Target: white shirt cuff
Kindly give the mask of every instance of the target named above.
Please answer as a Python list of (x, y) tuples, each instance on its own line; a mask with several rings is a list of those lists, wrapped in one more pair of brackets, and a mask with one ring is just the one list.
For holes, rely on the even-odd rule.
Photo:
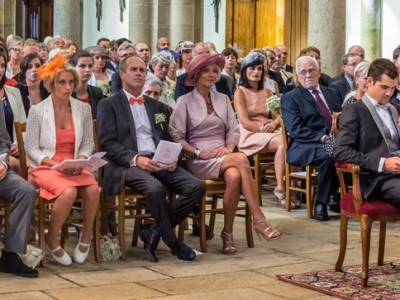
[(137, 166), (137, 165), (136, 161), (138, 156), (140, 155), (138, 153), (137, 156), (136, 154), (132, 160), (131, 159), (130, 166)]
[(383, 172), (383, 169), (385, 158), (380, 158), (379, 164), (378, 167), (378, 172), (381, 173)]

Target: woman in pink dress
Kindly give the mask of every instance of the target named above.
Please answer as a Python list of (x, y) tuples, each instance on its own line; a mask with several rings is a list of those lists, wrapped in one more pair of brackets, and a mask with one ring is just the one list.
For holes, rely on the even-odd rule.
[(170, 132), (174, 140), (181, 143), (184, 151), (192, 158), (187, 163), (189, 172), (202, 179), (222, 179), (227, 183), (223, 201), (224, 213), (224, 225), (221, 235), (223, 243), (223, 253), (228, 254), (235, 254), (237, 250), (233, 238), (233, 223), (241, 191), (253, 215), (253, 229), (257, 234), (263, 236), (267, 241), (277, 238), (283, 235), (278, 231), (273, 229), (266, 219), (258, 204), (254, 188), (253, 179), (247, 157), (242, 153), (235, 152), (239, 137), (239, 131), (238, 124), (229, 99), (226, 95), (213, 91), (212, 88), (218, 80), (225, 61), (224, 56), (219, 54), (213, 55), (206, 53), (195, 56), (189, 66), (188, 75), (185, 81), (186, 85), (196, 86), (193, 91), (179, 98), (176, 107), (171, 116), (170, 123)]
[(82, 198), (84, 221), (78, 244), (72, 254), (76, 263), (83, 263), (86, 259), (89, 251), (94, 221), (99, 200), (99, 187), (92, 173), (81, 168), (74, 168), (57, 170), (50, 168), (66, 159), (84, 159), (90, 156), (94, 148), (91, 110), (89, 105), (71, 97), (72, 92), (79, 84), (79, 76), (72, 66), (64, 63), (65, 59), (59, 55), (54, 61), (37, 70), (49, 90), (52, 94), (40, 103), (31, 107), (27, 123), (26, 138), (26, 149), (30, 164), (29, 175), (29, 181), (40, 189), (40, 196), (46, 199), (56, 199), (52, 209), (49, 228), (45, 238), (47, 248), (55, 261), (63, 265), (70, 265), (72, 261), (70, 256), (59, 246), (58, 233), (69, 214), (73, 204), (77, 197)]
[[(281, 133), (278, 129), (280, 124), (280, 116), (268, 108), (267, 99), (273, 95), (270, 90), (264, 88), (264, 67), (265, 57), (257, 52), (250, 52), (241, 62), (241, 74), (239, 86), (234, 96), (234, 105), (240, 125), (240, 133), (239, 148), (248, 156), (252, 155), (258, 152), (264, 153), (269, 152), (275, 153), (274, 159), (274, 163), (277, 185), (273, 192), (279, 205), (285, 208), (285, 189), (284, 180), (285, 156), (282, 137)], [(293, 208), (299, 208), (301, 204), (299, 199), (293, 198), (291, 204)]]

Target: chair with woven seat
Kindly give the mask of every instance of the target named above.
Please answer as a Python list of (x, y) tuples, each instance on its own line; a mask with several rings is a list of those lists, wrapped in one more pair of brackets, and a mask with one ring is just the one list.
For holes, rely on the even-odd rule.
[[(46, 224), (48, 224), (52, 205), (55, 200), (48, 200), (41, 198), (38, 193), (36, 203), (36, 207), (33, 212), (32, 217), (32, 229), (38, 234), (38, 245), (41, 249), (45, 249), (45, 232)], [(26, 129), (26, 123), (15, 122), (14, 124), (16, 132), (20, 162), (20, 174), (24, 179), (28, 180), (28, 172), (27, 161), (24, 143), (24, 139), (23, 135)], [(60, 246), (64, 247), (65, 240), (68, 236), (68, 227), (72, 226), (76, 228), (80, 226), (83, 222), (80, 212), (80, 206), (76, 206), (74, 205), (71, 211), (77, 211), (79, 216), (73, 218), (73, 213), (64, 224), (61, 231)], [(95, 262), (102, 262), (100, 250), (100, 233), (99, 229), (100, 221), (100, 217), (99, 208), (98, 208), (95, 219), (93, 229), (93, 243)], [(80, 203), (81, 199), (77, 199), (75, 203)]]
[[(341, 271), (346, 253), (347, 241), (347, 229), (349, 219), (357, 219), (360, 223), (360, 227), (362, 250), (362, 262), (361, 283), (362, 287), (367, 287), (368, 282), (369, 256), (370, 252), (371, 230), (373, 221), (378, 221), (380, 225), (379, 232), (378, 260), (377, 262), (378, 266), (383, 266), (386, 234), (386, 228), (387, 222), (396, 222), (400, 221), (400, 209), (381, 199), (369, 199), (365, 201), (362, 196), (360, 186), (360, 167), (355, 164), (342, 164), (336, 163), (336, 168), (339, 178), (341, 194), (340, 207), (341, 205), (340, 222), (340, 246), (339, 255), (335, 267), (335, 271)], [(352, 182), (350, 188), (345, 179), (345, 174), (351, 174)]]
[[(306, 203), (307, 208), (308, 218), (313, 219), (313, 212), (315, 193), (315, 188), (317, 184), (317, 169), (315, 165), (311, 164), (307, 165), (304, 171), (296, 172), (292, 172), (290, 164), (285, 161), (285, 173), (286, 197), (285, 201), (286, 207), (286, 211), (290, 212), (291, 208), (291, 192), (300, 192), (305, 193)], [(281, 119), (281, 128), (283, 141), (284, 151), (286, 153), (289, 141), (289, 137), (283, 122)], [(303, 186), (296, 184), (292, 187), (292, 181), (296, 182), (301, 181)]]

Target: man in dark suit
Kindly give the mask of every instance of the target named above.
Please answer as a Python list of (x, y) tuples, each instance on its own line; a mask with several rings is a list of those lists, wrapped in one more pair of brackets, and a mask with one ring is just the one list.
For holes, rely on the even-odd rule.
[(23, 254), (26, 253), (29, 236), (32, 212), (36, 198), (36, 189), (30, 184), (10, 169), (8, 157), (11, 143), (6, 128), (3, 108), (0, 110), (0, 198), (11, 203), (11, 212), (4, 243), (4, 248), (0, 260), (0, 272), (5, 272), (24, 277), (38, 277), (38, 271), (30, 268), (23, 263), (17, 253)]
[[(169, 131), (167, 118), (168, 106), (158, 101), (142, 95), (142, 88), (145, 82), (146, 72), (146, 66), (142, 59), (136, 56), (129, 56), (120, 61), (120, 73), (123, 89), (115, 95), (100, 102), (97, 114), (98, 136), (101, 150), (107, 152), (106, 157), (109, 161), (104, 170), (103, 187), (107, 196), (117, 195), (127, 185), (144, 196), (147, 208), (157, 222), (153, 224), (145, 225), (140, 236), (144, 243), (144, 249), (153, 262), (158, 262), (155, 252), (160, 236), (171, 250), (172, 254), (183, 260), (192, 260), (197, 256), (193, 250), (178, 240), (173, 230), (193, 209), (201, 200), (205, 192), (205, 188), (201, 181), (174, 163), (163, 166), (151, 159), (160, 140), (172, 141)], [(166, 199), (168, 189), (179, 195), (176, 199), (168, 203)]]
[(349, 92), (353, 89), (354, 85), (354, 69), (358, 63), (362, 61), (362, 57), (355, 53), (348, 53), (343, 55), (341, 63), (343, 68), (344, 76), (338, 80), (330, 84), (329, 87), (336, 89), (339, 93), (342, 103)]
[(277, 45), (276, 48), (280, 50), (282, 57), (282, 64), (281, 68), (283, 71), (293, 73), (293, 68), (292, 66), (287, 64), (288, 52), (288, 47), (284, 44), (280, 44), (282, 45)]
[(334, 159), (340, 162), (360, 164), (361, 169), (360, 185), (364, 199), (378, 197), (400, 208), (400, 144), (399, 111), (388, 102), (398, 83), (398, 71), (394, 63), (387, 59), (380, 58), (373, 61), (369, 67), (367, 80), (368, 88), (362, 100), (345, 107), (340, 119), (340, 125), (334, 149)]
[(341, 110), (341, 103), (335, 90), (318, 85), (318, 81), (321, 73), (317, 60), (309, 56), (301, 56), (296, 61), (296, 69), (299, 85), (293, 90), (283, 95), (281, 100), (282, 116), (285, 126), (291, 138), (290, 142), (287, 149), (287, 162), (292, 165), (302, 167), (314, 163), (318, 165), (318, 178), (317, 197), (314, 209), (314, 218), (320, 221), (324, 221), (328, 220), (327, 208), (330, 196), (334, 193), (337, 187), (337, 183), (333, 159), (328, 154), (324, 145), (329, 140), (332, 124), (332, 112)]

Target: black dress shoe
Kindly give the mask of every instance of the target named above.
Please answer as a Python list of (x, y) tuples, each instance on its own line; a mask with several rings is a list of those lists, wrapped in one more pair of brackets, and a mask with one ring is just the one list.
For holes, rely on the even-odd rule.
[(2, 254), (2, 255), (0, 259), (0, 271), (13, 274), (17, 276), (26, 277), (37, 277), (39, 273), (38, 272), (37, 270), (31, 268), (24, 264), (20, 258), (16, 253), (12, 252), (4, 251), (3, 249)]
[(317, 203), (316, 202), (314, 209), (314, 219), (320, 221), (328, 221), (329, 219), (327, 211), (327, 207), (325, 204)]
[(196, 256), (196, 253), (189, 247), (182, 242), (180, 241), (175, 241), (177, 242), (170, 243), (166, 243), (171, 250), (171, 254), (176, 256), (180, 259), (190, 261), (194, 260)]
[(155, 254), (155, 250), (156, 250), (159, 243), (160, 237), (157, 227), (155, 223), (151, 224), (148, 224), (144, 225), (140, 233), (140, 237), (143, 242), (143, 247), (146, 253), (149, 257), (151, 261), (156, 262), (158, 262), (158, 258)]
[(334, 212), (339, 213), (340, 213), (341, 208), (340, 207), (340, 192), (339, 194), (338, 192), (334, 194), (330, 196), (330, 197), (328, 205), (328, 209)]

